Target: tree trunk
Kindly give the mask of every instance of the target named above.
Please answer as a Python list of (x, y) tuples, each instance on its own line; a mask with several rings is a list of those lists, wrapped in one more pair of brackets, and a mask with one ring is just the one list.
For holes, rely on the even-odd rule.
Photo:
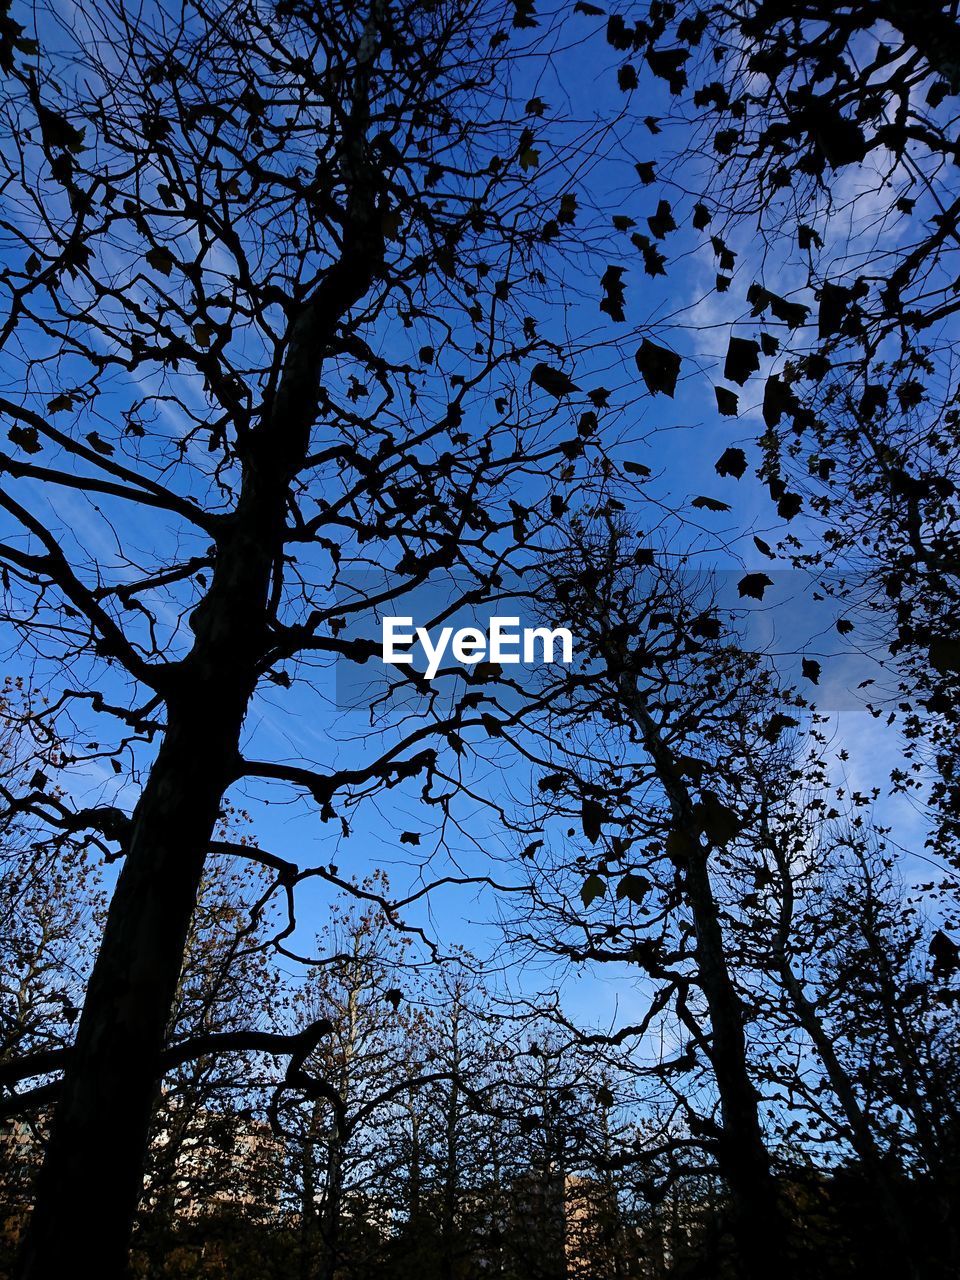
[[(316, 395), (317, 362), (308, 363), (304, 346), (313, 347), (334, 320), (311, 313), (294, 323), (283, 380), (252, 446), (235, 512), (223, 523), (211, 585), (189, 621), (196, 641), (184, 661), (161, 670), (156, 681), (167, 702), (167, 730), (133, 816), (125, 854), (69, 1061), (38, 1186), (33, 1219), (18, 1262), (19, 1280), (61, 1280), (81, 1256), (102, 1280), (114, 1280), (125, 1273), (130, 1233), (141, 1189), (151, 1115), (158, 1083), (158, 1062), (173, 1005), (205, 861), (224, 793), (238, 773), (240, 732), (266, 645), (272, 567), (282, 551), (289, 482), (307, 448)], [(284, 433), (269, 434), (274, 418), (284, 425)]]
[(786, 1246), (783, 1218), (759, 1120), (758, 1099), (747, 1070), (742, 1004), (729, 975), (706, 856), (698, 840), (689, 853), (683, 875), (696, 930), (699, 982), (709, 1009), (712, 1037), (711, 1060), (721, 1104), (722, 1128), (719, 1162), (733, 1198), (737, 1244), (745, 1275), (754, 1280), (766, 1280), (772, 1273), (783, 1277)]
[(782, 1278), (792, 1274), (786, 1218), (782, 1210), (760, 1123), (758, 1097), (748, 1073), (743, 1007), (729, 972), (719, 914), (708, 866), (709, 849), (705, 846), (689, 791), (673, 756), (631, 679), (620, 677), (620, 694), (634, 715), (652, 761), (669, 800), (680, 847), (676, 858), (695, 929), (698, 981), (708, 1007), (712, 1037), (710, 1056), (720, 1101), (722, 1124), (718, 1153), (719, 1166), (730, 1192), (733, 1210), (733, 1227), (744, 1280), (768, 1280), (772, 1274)]
[(343, 1139), (338, 1131), (329, 1143), (326, 1194), (324, 1210), (324, 1259), (321, 1273), (323, 1280), (334, 1280), (340, 1261), (340, 1244), (343, 1204)]
[(859, 1103), (852, 1081), (842, 1065), (813, 1003), (807, 998), (802, 982), (795, 972), (789, 959), (788, 946), (794, 911), (794, 884), (788, 856), (780, 841), (774, 838), (768, 826), (765, 800), (761, 811), (763, 840), (775, 860), (781, 884), (781, 903), (778, 929), (774, 939), (774, 960), (785, 991), (792, 1002), (798, 1022), (808, 1035), (824, 1067), (831, 1086), (849, 1125), (852, 1145), (863, 1163), (865, 1174), (875, 1189), (880, 1212), (875, 1246), (883, 1255), (876, 1260), (895, 1259), (898, 1272), (907, 1280), (914, 1280), (918, 1273), (912, 1258), (914, 1235), (910, 1230), (899, 1195), (885, 1167), (867, 1118)]
[(459, 1037), (460, 1012), (456, 1000), (451, 1015), (451, 1067), (455, 1077), (451, 1079), (445, 1115), (445, 1160), (442, 1194), (440, 1280), (453, 1280), (457, 1229), (457, 1211), (459, 1195), (459, 1149), (460, 1093), (456, 1073), (460, 1070)]
[(317, 1248), (317, 1215), (316, 1198), (317, 1194), (315, 1157), (316, 1135), (322, 1115), (322, 1105), (319, 1100), (313, 1104), (309, 1128), (302, 1145), (301, 1225), (299, 1247), (299, 1280), (310, 1280), (315, 1271)]
[(135, 813), (125, 861), (111, 902), (103, 938), (88, 989), (37, 1189), (36, 1205), (18, 1267), (22, 1280), (63, 1280), (81, 1257), (104, 1280), (121, 1276), (125, 1270), (130, 1230), (140, 1197), (150, 1122), (158, 1087), (158, 1066), (209, 842), (235, 758), (246, 697), (238, 691), (231, 706), (211, 707), (206, 699), (172, 714), (169, 728)]

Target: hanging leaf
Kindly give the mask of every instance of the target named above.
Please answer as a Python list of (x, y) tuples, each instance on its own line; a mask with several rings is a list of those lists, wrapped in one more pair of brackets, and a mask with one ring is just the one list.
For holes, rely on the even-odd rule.
[(631, 242), (641, 250), (644, 260), (645, 273), (653, 277), (665, 274), (665, 258), (654, 243), (646, 236), (635, 232), (631, 237)]
[(625, 291), (622, 279), (624, 271), (622, 267), (609, 265), (601, 279), (601, 285), (604, 291), (604, 295), (599, 304), (600, 310), (609, 315), (614, 321), (623, 322), (625, 318), (624, 308), (625, 304)]
[(722, 156), (727, 156), (731, 154), (739, 139), (740, 135), (739, 131), (733, 128), (718, 131), (714, 136), (713, 141), (713, 145), (716, 152)]
[(386, 209), (381, 212), (380, 219), (380, 226), (381, 232), (385, 240), (393, 240), (398, 238), (401, 225), (401, 216), (398, 210), (394, 210)]
[(885, 411), (888, 405), (888, 393), (887, 388), (881, 385), (867, 383), (859, 403), (859, 413), (866, 418), (872, 418), (876, 413)]
[(736, 393), (726, 388), (719, 386), (714, 387), (718, 411), (723, 416), (736, 416), (738, 413), (738, 397)]
[(674, 352), (644, 339), (635, 356), (636, 365), (650, 394), (662, 393), (673, 398), (681, 366), (681, 357)]
[(774, 356), (779, 350), (780, 346), (780, 342), (778, 338), (765, 332), (760, 335), (760, 344), (762, 353), (766, 356)]
[(747, 461), (745, 452), (742, 448), (728, 447), (714, 465), (718, 474), (725, 477), (731, 475), (739, 480), (747, 469)]
[(825, 282), (819, 291), (818, 336), (821, 340), (830, 336), (840, 329), (846, 311), (852, 299), (853, 293), (851, 288)]
[(766, 588), (773, 585), (772, 580), (765, 574), (761, 572), (754, 572), (744, 576), (738, 583), (738, 593), (741, 598), (750, 597), (762, 601)]
[(866, 138), (861, 127), (854, 121), (842, 116), (839, 112), (831, 112), (829, 117), (816, 127), (813, 135), (816, 142), (831, 168), (835, 170), (849, 164), (860, 164), (864, 159), (867, 152)]
[[(627, 27), (622, 16), (616, 14), (609, 16), (606, 31), (606, 40), (614, 48), (622, 52), (632, 48), (633, 42), (633, 34)], [(578, 6), (574, 6), (576, 12)]]
[(175, 263), (174, 257), (171, 251), (164, 246), (158, 246), (149, 250), (145, 256), (149, 265), (165, 276), (169, 276)]
[(922, 384), (916, 379), (908, 379), (897, 386), (896, 391), (897, 399), (901, 409), (905, 410), (915, 407), (921, 403), (925, 395), (925, 390)]
[(797, 238), (799, 248), (803, 251), (809, 250), (813, 244), (820, 250), (823, 246), (823, 241), (821, 237), (814, 229), (807, 225), (803, 224), (799, 224)]
[(540, 362), (533, 369), (530, 377), (531, 382), (558, 400), (580, 389), (566, 373)]
[(930, 646), (928, 652), (931, 665), (942, 675), (960, 672), (960, 641), (952, 638), (941, 637), (934, 640)]
[(84, 131), (72, 125), (65, 117), (50, 109), (40, 105), (37, 114), (43, 141), (46, 147), (52, 150), (59, 150), (74, 154), (83, 149)]
[(695, 618), (692, 622), (690, 628), (691, 634), (700, 638), (715, 640), (719, 638), (722, 631), (721, 622), (714, 614), (704, 613)]
[(794, 518), (802, 508), (803, 503), (802, 496), (787, 492), (782, 495), (778, 501), (777, 507), (778, 513), (783, 519), (788, 521)]
[(755, 317), (761, 316), (769, 309), (773, 315), (793, 329), (805, 324), (810, 312), (810, 308), (800, 303), (794, 303), (769, 291), (758, 283), (754, 283), (748, 288), (746, 297)]
[(595, 844), (599, 838), (601, 831), (601, 825), (606, 818), (606, 811), (603, 805), (598, 801), (589, 797), (585, 797), (582, 802), (581, 809), (581, 816), (584, 833), (591, 843)]
[(677, 225), (673, 217), (670, 202), (661, 199), (655, 214), (647, 218), (647, 222), (653, 235), (658, 239), (664, 238), (668, 233), (677, 229)]
[(954, 975), (960, 967), (960, 947), (946, 934), (939, 928), (932, 936), (928, 950), (933, 962), (933, 976), (937, 981), (948, 979)]
[(34, 454), (42, 451), (42, 446), (39, 441), (38, 431), (36, 427), (15, 425), (8, 431), (8, 439), (28, 454)]
[(634, 166), (642, 185), (651, 185), (655, 180), (656, 173), (654, 162), (637, 162)]
[(715, 235), (710, 237), (712, 246), (720, 267), (724, 271), (733, 271), (737, 255), (732, 251), (728, 247), (721, 237)]
[(682, 866), (689, 858), (695, 844), (687, 832), (675, 827), (668, 835), (665, 842), (665, 850), (668, 857), (677, 865)]
[(672, 94), (679, 95), (688, 84), (684, 64), (690, 55), (690, 50), (681, 48), (670, 49), (649, 49), (645, 58), (654, 75), (667, 81)]
[(762, 406), (762, 414), (765, 425), (771, 429), (779, 423), (784, 412), (788, 412), (793, 407), (793, 396), (788, 386), (776, 375), (771, 375), (766, 381)]
[(543, 792), (554, 794), (562, 790), (566, 782), (566, 774), (559, 772), (551, 774), (545, 775), (538, 780), (538, 789)]
[(801, 666), (802, 676), (810, 681), (815, 685), (819, 684), (821, 672), (821, 664), (817, 661), (803, 657)]
[(628, 873), (622, 877), (617, 886), (616, 896), (618, 900), (626, 899), (635, 904), (641, 904), (651, 888), (651, 882), (643, 876), (635, 873)]
[(743, 385), (753, 373), (759, 371), (759, 344), (754, 341), (731, 336), (724, 366), (724, 379)]
[(535, 12), (535, 0), (513, 0), (514, 14), (512, 21), (512, 27), (519, 29), (533, 28), (539, 25)]
[(575, 193), (567, 193), (561, 196), (559, 207), (557, 214), (557, 222), (564, 225), (569, 225), (575, 222), (577, 210), (577, 197)]
[(581, 899), (585, 908), (589, 908), (596, 899), (605, 896), (607, 887), (604, 879), (594, 872), (585, 880), (580, 892)]
[(706, 85), (704, 85), (695, 92), (693, 100), (695, 106), (702, 109), (709, 107), (718, 112), (723, 111), (729, 106), (729, 95), (725, 87), (718, 80)]
[(697, 509), (703, 509), (715, 512), (725, 512), (731, 509), (728, 503), (705, 496), (698, 496), (693, 500), (691, 505)]
[(691, 634), (700, 638), (715, 640), (719, 638), (722, 632), (721, 620), (714, 614), (710, 612), (705, 612), (694, 618), (690, 626)]
[(715, 793), (706, 790), (700, 803), (695, 806), (694, 812), (701, 830), (710, 842), (715, 845), (724, 845), (736, 838), (742, 828), (742, 824), (736, 813), (721, 801)]
[(113, 445), (103, 440), (97, 432), (94, 431), (87, 434), (87, 439), (91, 446), (99, 453), (105, 456), (109, 456), (113, 455), (115, 451)]
[(776, 742), (785, 730), (789, 728), (799, 727), (799, 720), (784, 713), (776, 712), (768, 721), (763, 732), (763, 737), (771, 743)]

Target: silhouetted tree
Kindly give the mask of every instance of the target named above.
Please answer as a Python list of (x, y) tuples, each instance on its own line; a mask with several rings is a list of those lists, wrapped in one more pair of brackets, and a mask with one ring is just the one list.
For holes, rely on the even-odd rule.
[[(19, 389), (0, 403), (10, 427), (2, 506), (12, 535), (2, 546), (7, 615), (59, 685), (39, 720), (86, 713), (81, 755), (137, 779), (124, 798), (53, 814), (62, 829), (103, 842), (123, 862), (64, 1076), (20, 1275), (52, 1276), (81, 1254), (105, 1277), (122, 1273), (178, 977), (217, 816), (231, 787), (276, 785), (310, 801), (346, 838), (349, 808), (371, 792), (403, 784), (438, 804), (466, 742), (496, 728), (469, 697), (410, 722), (382, 705), (387, 733), (346, 759), (334, 750), (309, 765), (256, 756), (241, 735), (274, 692), (333, 662), (365, 664), (378, 645), (343, 634), (344, 619), (399, 603), (412, 587), (462, 569), (473, 601), (489, 593), (511, 545), (542, 521), (557, 472), (573, 492), (587, 443), (560, 428), (562, 403), (580, 390), (562, 366), (565, 349), (537, 331), (576, 210), (566, 191), (582, 132), (512, 86), (510, 69), (518, 58), (531, 85), (551, 50), (553, 28), (481, 3), (282, 3), (265, 11), (246, 3), (200, 4), (183, 16), (108, 0), (68, 19), (52, 6), (38, 17), (39, 51), (5, 18), (4, 193), (17, 215), (4, 221), (4, 368)], [(301, 869), (248, 841), (233, 851), (264, 862), (290, 890)], [(51, 818), (50, 797), (40, 782), (17, 800), (38, 819)], [(383, 583), (349, 584), (350, 564)], [(538, 135), (557, 128), (549, 161)]]

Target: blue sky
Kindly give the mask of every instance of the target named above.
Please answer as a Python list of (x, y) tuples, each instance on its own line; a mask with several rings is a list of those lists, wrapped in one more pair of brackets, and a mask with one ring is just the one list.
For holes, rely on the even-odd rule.
[[(769, 571), (775, 582), (768, 600), (754, 607), (749, 632), (768, 636), (788, 675), (794, 675), (801, 650), (824, 660), (822, 707), (836, 707), (837, 745), (849, 748), (848, 779), (859, 789), (882, 784), (898, 754), (897, 740), (843, 692), (861, 680), (873, 654), (840, 657), (829, 606), (815, 608), (800, 576), (783, 574), (755, 548), (753, 534), (775, 544), (783, 528), (763, 488), (747, 474), (740, 481), (716, 475), (715, 462), (728, 446), (741, 444), (753, 464), (763, 383), (758, 376), (740, 390), (741, 414), (737, 420), (719, 417), (712, 390), (731, 332), (753, 337), (760, 324), (733, 301), (756, 278), (783, 295), (804, 284), (802, 261), (791, 251), (761, 246), (745, 226), (727, 238), (738, 257), (729, 294), (716, 295), (713, 253), (687, 225), (667, 235), (661, 247), (669, 262), (667, 277), (649, 278), (627, 234), (612, 228), (614, 214), (633, 218), (640, 229), (672, 189), (660, 182), (644, 187), (634, 163), (652, 161), (666, 173), (691, 139), (686, 123), (670, 123), (667, 96), (644, 79), (630, 112), (605, 138), (602, 150), (568, 157), (550, 182), (584, 193), (582, 217), (575, 226), (580, 245), (566, 269), (566, 293), (560, 306), (543, 305), (543, 332), (572, 348), (571, 367), (583, 388), (608, 387), (612, 407), (603, 420), (617, 458), (648, 465), (653, 478), (636, 489), (628, 515), (668, 559), (689, 555), (692, 567), (720, 570), (729, 595), (744, 569)], [(344, 838), (337, 821), (321, 823), (312, 802), (251, 780), (231, 798), (255, 814), (255, 830), (264, 847), (308, 866), (335, 864), (340, 875), (360, 879), (373, 867), (387, 868), (396, 892), (416, 891), (437, 821), (417, 799), (417, 785), (384, 791), (351, 817), (352, 834)], [(85, 574), (97, 563), (107, 576), (135, 576), (130, 562), (154, 563), (168, 555), (203, 554), (207, 538), (155, 512), (25, 480), (19, 489)], [(337, 705), (333, 674), (318, 674), (314, 688), (262, 686), (245, 728), (246, 750), (252, 757), (331, 767), (363, 759), (371, 732), (389, 742), (394, 726), (368, 724), (361, 713)], [(618, 60), (601, 38), (559, 49), (541, 75), (521, 71), (512, 89), (518, 103), (536, 94), (579, 121), (615, 117), (626, 103), (614, 76)], [(498, 941), (498, 900), (491, 891), (443, 888), (409, 911), (409, 919), (443, 942), (488, 954)], [(432, 862), (432, 874), (494, 875), (518, 883), (517, 843), (480, 804), (464, 803), (460, 831), (446, 831), (448, 848)], [(65, 774), (76, 803), (133, 805), (152, 751), (138, 747), (118, 777), (108, 760), (85, 759)], [(573, 1014), (604, 1023), (636, 1000), (634, 976), (567, 974), (567, 1002)], [(94, 404), (76, 411), (76, 431), (108, 431), (137, 399), (166, 391), (159, 381), (144, 382), (139, 372), (135, 380), (116, 375)], [(632, 357), (644, 334), (684, 355), (683, 371), (674, 399), (646, 394)], [(33, 358), (48, 344), (50, 364), (36, 367), (26, 399), (38, 404), (74, 385), (75, 367), (35, 332)], [(26, 675), (40, 687), (62, 681), (45, 640), (30, 658), (15, 634), (7, 634), (6, 670)], [(495, 759), (475, 764), (473, 778), (501, 798), (524, 800), (528, 779), (513, 763), (503, 769)], [(599, 310), (601, 274), (611, 262), (625, 267), (627, 323), (618, 326)], [(171, 452), (187, 427), (182, 408), (154, 398), (148, 410), (158, 450)], [(923, 819), (906, 802), (885, 800), (878, 811), (904, 845), (915, 848), (923, 837)], [(331, 889), (318, 883), (302, 892), (297, 941), (307, 948), (310, 934), (322, 924)], [(201, 418), (207, 409), (198, 375), (184, 372), (174, 380), (181, 402)], [(181, 646), (185, 634), (172, 597), (153, 597), (159, 620)], [(68, 678), (119, 693), (117, 681), (72, 658)], [(73, 704), (76, 741), (96, 741), (100, 731), (87, 703)], [(22, 351), (0, 358), (7, 393), (17, 398)], [(197, 495), (209, 490), (202, 444), (188, 449)], [(732, 503), (731, 513), (691, 511), (688, 500), (701, 494)], [(839, 218), (823, 230), (845, 250), (860, 231)], [(130, 270), (127, 258), (106, 252), (102, 268), (109, 273)], [(542, 407), (536, 387), (526, 387), (524, 407), (533, 417)], [(543, 979), (535, 967), (509, 980), (530, 987)], [(484, 405), (476, 403), (469, 429), (482, 430)], [(399, 842), (403, 831), (423, 833), (419, 847)], [(83, 24), (80, 10), (65, 7), (62, 20)], [(648, 115), (662, 121), (656, 136), (641, 121)], [(576, 403), (567, 414), (572, 425), (584, 405)], [(26, 226), (35, 213), (24, 207), (18, 214)], [(416, 340), (388, 333), (384, 343)]]

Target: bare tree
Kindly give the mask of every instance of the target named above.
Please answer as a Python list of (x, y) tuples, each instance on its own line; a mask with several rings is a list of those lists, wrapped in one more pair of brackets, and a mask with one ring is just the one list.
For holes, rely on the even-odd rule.
[[(719, 1123), (684, 1103), (696, 1146), (711, 1152), (730, 1190), (737, 1247), (745, 1276), (766, 1275), (773, 1257), (787, 1270), (792, 1266), (788, 1219), (769, 1156), (757, 1082), (748, 1051), (747, 1030), (752, 1008), (739, 984), (722, 899), (724, 853), (744, 826), (741, 774), (744, 759), (755, 759), (767, 735), (775, 740), (792, 721), (767, 672), (724, 629), (707, 584), (651, 565), (630, 530), (609, 520), (593, 528), (574, 520), (570, 545), (559, 550), (544, 571), (550, 594), (587, 639), (583, 669), (567, 675), (552, 701), (553, 727), (539, 785), (541, 822), (569, 819), (584, 833), (575, 855), (542, 839), (542, 902), (554, 924), (548, 942), (576, 961), (633, 962), (651, 982), (649, 1009), (619, 1037), (642, 1037), (672, 1007), (685, 1041), (654, 1069), (663, 1074), (694, 1071), (703, 1054), (719, 1098)], [(750, 746), (737, 748), (733, 726), (748, 717)], [(615, 900), (598, 907), (615, 879)]]
[[(21, 1276), (52, 1276), (81, 1254), (106, 1277), (122, 1273), (184, 949), (220, 807), (230, 789), (278, 787), (311, 803), (345, 840), (351, 807), (370, 794), (398, 786), (443, 809), (460, 782), (465, 743), (496, 731), (496, 717), (478, 711), (475, 696), (394, 713), (395, 694), (375, 708), (383, 733), (349, 754), (320, 741), (317, 761), (290, 761), (254, 729), (275, 693), (331, 664), (366, 663), (378, 646), (343, 634), (344, 618), (398, 604), (412, 587), (462, 569), (473, 600), (489, 592), (511, 547), (540, 525), (558, 471), (573, 491), (590, 443), (561, 429), (565, 400), (586, 398), (563, 367), (563, 350), (537, 331), (550, 295), (550, 259), (574, 242), (567, 175), (580, 160), (580, 128), (559, 123), (550, 157), (538, 143), (543, 104), (512, 87), (513, 49), (533, 82), (553, 29), (478, 3), (283, 3), (269, 13), (245, 2), (209, 3), (179, 13), (109, 1), (68, 20), (45, 10), (36, 47), (14, 35), (3, 120), (4, 366), (18, 377), (0, 407), (10, 425), (2, 505), (10, 532), (2, 548), (8, 616), (55, 685), (40, 722), (73, 717), (87, 746), (71, 764), (104, 762), (132, 782), (127, 793), (86, 808), (53, 798), (40, 782), (15, 799), (23, 812), (102, 846), (123, 861), (62, 1083)], [(326, 862), (305, 868), (249, 841), (231, 850), (269, 866), (288, 894), (306, 874), (335, 879)], [(380, 589), (348, 583), (349, 565), (387, 579)], [(253, 1032), (229, 1040), (234, 1051), (264, 1045)], [(304, 1051), (305, 1040), (275, 1038), (273, 1047)]]

